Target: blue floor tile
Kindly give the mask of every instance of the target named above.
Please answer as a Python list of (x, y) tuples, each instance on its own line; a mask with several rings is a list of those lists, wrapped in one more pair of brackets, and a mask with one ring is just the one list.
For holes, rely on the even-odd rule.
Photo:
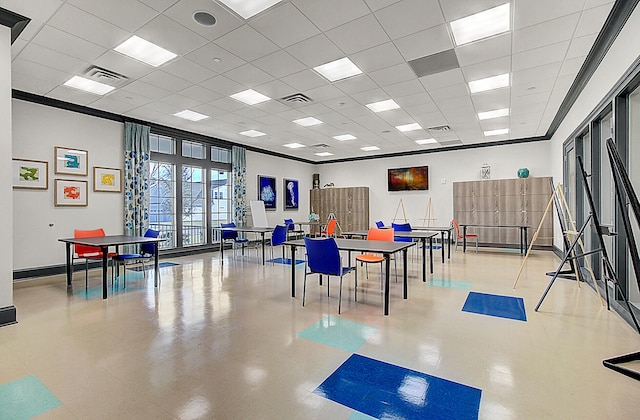
[[(147, 288), (147, 285), (144, 274), (140, 272), (130, 271), (127, 268), (127, 274), (126, 278), (127, 282), (126, 288), (123, 287), (123, 275), (117, 276), (115, 282), (111, 285), (111, 279), (109, 279), (108, 290), (107, 289), (108, 294), (112, 294), (126, 291), (143, 290)], [(100, 285), (86, 289), (84, 287), (78, 288), (74, 288), (73, 292), (74, 296), (82, 297), (87, 299), (102, 298), (102, 283)]]
[(482, 390), (475, 388), (355, 354), (348, 359), (315, 390), (314, 393), (378, 419), (446, 419), (450, 420), (477, 419)]
[(1, 385), (0, 386), (0, 420), (24, 420), (32, 418), (61, 405), (61, 403), (37, 377), (32, 375)]
[(355, 411), (349, 418), (348, 420), (375, 420), (375, 418), (363, 413), (356, 411)]
[(321, 321), (307, 328), (298, 334), (298, 337), (310, 340), (347, 351), (352, 353), (357, 351), (379, 328), (337, 317), (324, 317)]
[(473, 283), (469, 281), (452, 280), (448, 279), (440, 278), (434, 278), (430, 280), (426, 283), (430, 286), (435, 287), (451, 289), (456, 290), (471, 290)]
[[(267, 260), (267, 262), (274, 262), (280, 264), (292, 265), (291, 264), (291, 259), (289, 258), (285, 258), (285, 259), (278, 257), (280, 258), (275, 258), (272, 260)], [(299, 264), (304, 263), (304, 260), (300, 260), (296, 259), (296, 264)]]
[(526, 321), (526, 313), (523, 299), (518, 297), (504, 296), (480, 293), (474, 292), (470, 292), (462, 309), (462, 311), (517, 320)]

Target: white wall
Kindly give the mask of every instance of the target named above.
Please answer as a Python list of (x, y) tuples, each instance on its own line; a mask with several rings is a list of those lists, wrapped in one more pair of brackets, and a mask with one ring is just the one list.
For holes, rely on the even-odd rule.
[[(11, 51), (10, 28), (0, 25), (0, 156), (5, 163), (0, 166), (0, 196), (4, 197), (0, 202), (0, 235), (5, 238), (11, 238), (13, 234), (12, 205), (12, 178), (11, 173), (12, 163), (11, 159), (12, 155), (12, 124), (11, 117), (12, 113), (11, 92)], [(13, 306), (13, 290), (12, 286), (13, 270), (13, 245), (5, 239), (0, 246), (0, 309)]]
[[(343, 163), (329, 164), (318, 166), (321, 186), (333, 182), (335, 187), (366, 186), (370, 187), (370, 223), (380, 220), (389, 225), (396, 214), (401, 198), (408, 221), (417, 226), (423, 225), (429, 197), (432, 201), (432, 212), (438, 220), (430, 225), (449, 225), (453, 215), (453, 182), (473, 180), (480, 180), (480, 167), (487, 162), (491, 167), (491, 179), (517, 178), (517, 169), (525, 167), (529, 169), (531, 177), (549, 176), (551, 172), (549, 161), (549, 141), (538, 142), (435, 153), (430, 154)], [(429, 165), (429, 191), (387, 192), (387, 169)], [(400, 219), (404, 217), (401, 208), (396, 216)]]
[[(65, 264), (65, 246), (57, 238), (72, 237), (74, 229), (90, 229), (102, 227), (107, 234), (123, 234), (123, 195), (117, 193), (93, 192), (93, 166), (99, 166), (123, 169), (123, 124), (68, 111), (22, 101), (13, 100), (13, 157), (47, 161), (49, 165), (49, 190), (32, 190), (18, 189), (13, 191), (13, 251), (13, 269), (17, 270)], [(54, 174), (54, 146), (72, 147), (88, 151), (88, 176), (76, 176)], [(88, 207), (54, 207), (54, 181), (56, 179), (74, 179), (88, 181)]]
[[(270, 226), (283, 223), (284, 219), (292, 219), (296, 221), (308, 220), (309, 208), (309, 191), (312, 186), (312, 175), (316, 172), (313, 165), (254, 152), (247, 151), (246, 159), (247, 163), (247, 202), (258, 199), (258, 175), (276, 177), (277, 210), (267, 210), (267, 219)], [(299, 180), (299, 203), (298, 210), (284, 210), (284, 187), (283, 178)], [(249, 225), (252, 220), (248, 220)]]
[[(562, 182), (563, 172), (563, 144), (569, 137), (583, 122), (612, 88), (622, 77), (632, 64), (640, 55), (640, 43), (636, 41), (640, 36), (640, 8), (636, 7), (634, 11), (588, 83), (552, 137), (550, 151), (552, 174), (557, 182)], [(556, 229), (555, 233), (554, 244), (561, 249), (563, 248), (561, 232)]]

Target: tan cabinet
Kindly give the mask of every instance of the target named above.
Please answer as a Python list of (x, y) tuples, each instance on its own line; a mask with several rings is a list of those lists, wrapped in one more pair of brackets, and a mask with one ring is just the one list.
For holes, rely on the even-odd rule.
[(369, 228), (369, 187), (348, 187), (344, 188), (336, 188), (310, 189), (310, 211), (319, 214), (321, 222), (325, 222), (329, 217), (332, 212), (335, 217), (342, 231), (360, 230)]
[[(539, 225), (552, 194), (552, 186), (549, 177), (537, 177), (535, 178), (490, 180), (454, 182), (453, 189), (453, 202), (454, 218), (461, 224), (506, 225), (519, 225), (523, 224), (529, 227), (529, 239), (530, 241)], [(488, 245), (498, 245), (519, 246), (520, 240), (520, 231), (512, 228), (477, 228), (476, 232), (479, 236), (479, 242)], [(552, 214), (548, 214), (536, 240), (536, 246), (542, 246), (551, 247), (553, 243), (553, 221)]]

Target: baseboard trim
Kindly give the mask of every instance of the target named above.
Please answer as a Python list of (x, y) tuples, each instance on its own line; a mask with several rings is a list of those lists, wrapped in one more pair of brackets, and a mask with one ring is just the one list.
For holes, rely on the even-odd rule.
[(6, 307), (0, 308), (0, 327), (15, 324), (17, 323), (17, 313), (14, 305)]

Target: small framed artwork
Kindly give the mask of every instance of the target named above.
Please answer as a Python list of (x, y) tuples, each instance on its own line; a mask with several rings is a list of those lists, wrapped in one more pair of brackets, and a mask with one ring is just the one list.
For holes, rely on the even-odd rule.
[(54, 202), (55, 206), (88, 206), (88, 182), (86, 181), (61, 179), (55, 179), (55, 187)]
[(276, 201), (276, 179), (273, 177), (258, 175), (258, 199), (263, 201), (266, 210), (274, 210), (277, 208)]
[(94, 185), (93, 190), (96, 192), (122, 192), (121, 170), (116, 168), (94, 167)]
[(61, 147), (55, 146), (55, 173), (60, 174), (79, 175), (84, 176), (88, 175), (88, 169), (87, 165), (88, 159), (88, 151), (78, 149)]
[(299, 205), (298, 200), (299, 196), (298, 191), (298, 180), (288, 179), (285, 178), (283, 181), (284, 190), (285, 206), (285, 210), (297, 210)]
[(42, 161), (15, 158), (13, 160), (12, 174), (13, 180), (13, 188), (34, 189), (48, 189), (48, 162)]

